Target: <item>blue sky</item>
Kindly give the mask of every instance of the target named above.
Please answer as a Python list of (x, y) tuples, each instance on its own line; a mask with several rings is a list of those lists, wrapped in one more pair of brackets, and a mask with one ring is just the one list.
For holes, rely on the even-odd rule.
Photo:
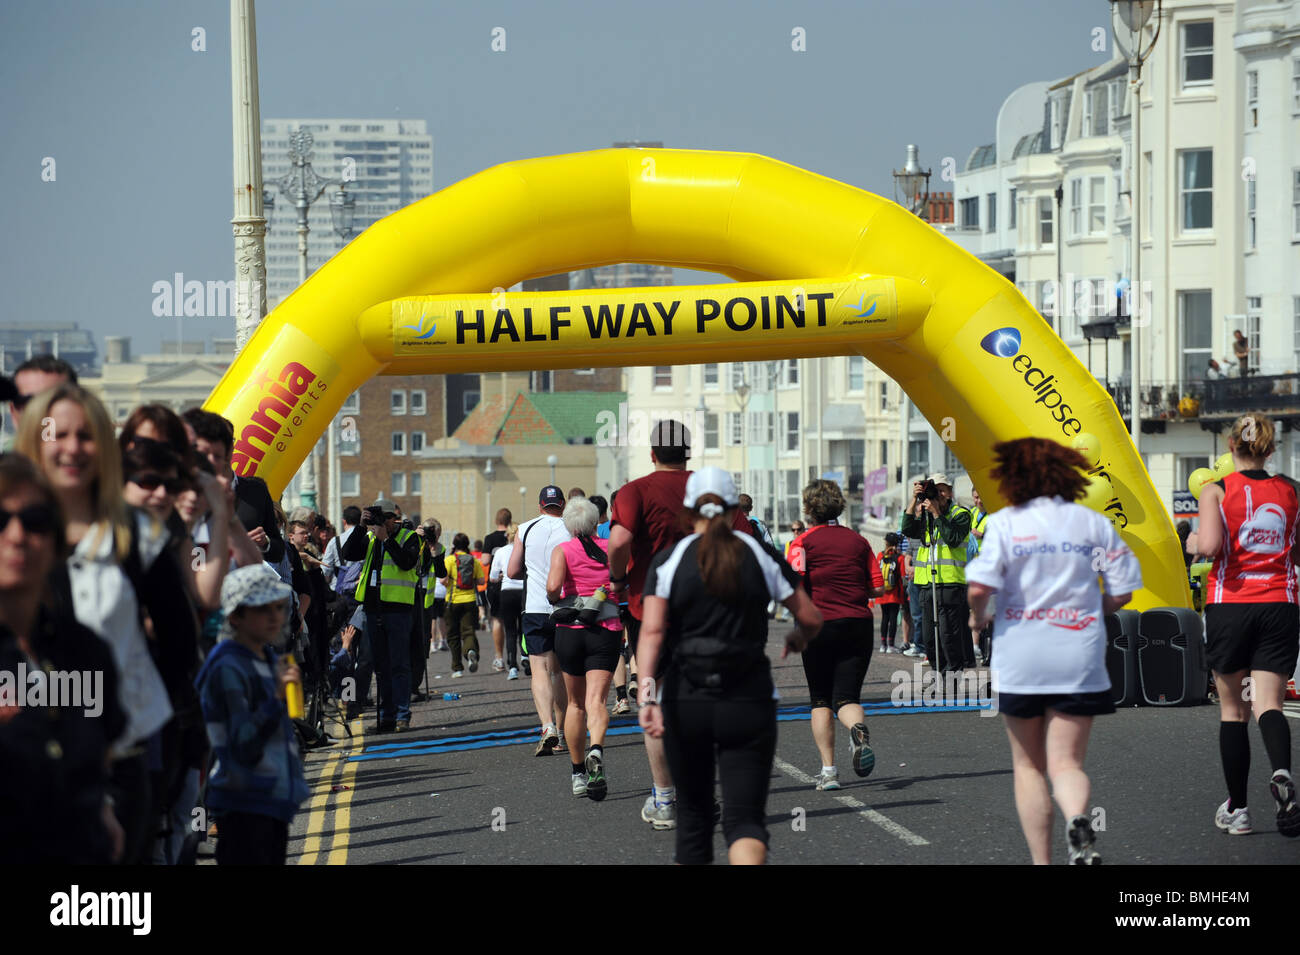
[[(433, 3), (414, 0), (262, 0), (256, 4), (262, 117), (401, 117), (426, 119), (433, 138), (436, 190), (501, 161), (608, 146), (618, 139), (662, 140), (668, 146), (756, 151), (891, 197), (891, 170), (902, 165), (906, 143), (918, 143), (923, 163), (938, 170), (944, 155), (963, 163), (972, 147), (992, 140), (997, 109), (1007, 94), (1026, 82), (1062, 77), (1108, 58), (1092, 49), (1092, 29), (1109, 23), (1107, 0), (876, 0), (842, 3), (805, 0), (610, 2)], [(152, 285), (179, 272), (202, 281), (233, 277), (229, 3), (174, 0), (5, 0), (0, 6), (0, 114), (7, 136), (0, 160), (9, 216), (0, 238), (5, 321), (72, 320), (102, 336), (129, 333), (137, 353), (176, 333), (175, 322), (151, 315)], [(185, 338), (233, 337), (233, 320), (190, 318)], [(505, 28), (506, 52), (491, 51), (493, 28)], [(190, 49), (195, 26), (206, 31), (206, 53)], [(54, 157), (57, 179), (41, 181), (43, 158)], [(806, 52), (790, 49), (793, 29), (804, 29)]]

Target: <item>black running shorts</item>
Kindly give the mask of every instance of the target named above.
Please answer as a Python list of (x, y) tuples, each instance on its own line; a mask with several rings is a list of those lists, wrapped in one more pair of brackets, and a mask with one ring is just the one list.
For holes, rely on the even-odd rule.
[(1111, 690), (1091, 693), (1059, 694), (1020, 694), (998, 693), (995, 698), (997, 712), (1009, 716), (1028, 719), (1042, 717), (1048, 708), (1067, 715), (1092, 716), (1115, 713)]
[(843, 705), (860, 703), (861, 690), (873, 648), (873, 619), (869, 616), (826, 620), (819, 634), (803, 652), (802, 657), (812, 708), (827, 707), (837, 712)]
[(1228, 674), (1248, 670), (1275, 672), (1289, 679), (1295, 671), (1300, 653), (1300, 607), (1292, 603), (1210, 603), (1205, 608), (1208, 665), (1218, 674)]
[(619, 659), (622, 643), (622, 633), (601, 627), (572, 627), (558, 624), (555, 628), (555, 653), (563, 673), (572, 676), (584, 676), (588, 671), (599, 670), (613, 672)]

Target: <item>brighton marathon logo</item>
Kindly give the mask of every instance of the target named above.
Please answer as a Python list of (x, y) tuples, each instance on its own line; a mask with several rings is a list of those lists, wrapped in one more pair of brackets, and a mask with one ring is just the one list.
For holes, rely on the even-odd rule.
[(254, 476), (267, 451), (274, 449), (281, 454), (287, 450), (287, 442), (294, 438), (327, 388), (327, 384), (300, 362), (289, 362), (274, 376), (268, 371), (262, 371), (254, 380), (257, 389), (266, 393), (233, 444), (232, 467), (240, 477)]
[(436, 321), (431, 322), (428, 329), (424, 331), (424, 323), (430, 316), (422, 314), (416, 325), (405, 325), (400, 327), (421, 333), (414, 336), (414, 340), (424, 340), (429, 338), (435, 333), (437, 326)]
[(1023, 376), (1025, 383), (1036, 396), (1034, 404), (1041, 404), (1061, 426), (1062, 433), (1070, 436), (1079, 434), (1082, 430), (1082, 424), (1073, 414), (1070, 404), (1065, 403), (1065, 395), (1057, 389), (1058, 379), (1044, 369), (1035, 365), (1029, 355), (1020, 352), (1021, 342), (1020, 332), (1014, 328), (1008, 327), (990, 332), (980, 343), (982, 349), (995, 357), (1012, 359), (1012, 368)]
[[(462, 309), (455, 312), (458, 346), (470, 341), (479, 344), (495, 344), (504, 338), (514, 343), (558, 340), (562, 331), (575, 323), (566, 313), (583, 318), (592, 339), (634, 338), (640, 333), (649, 338), (672, 335), (674, 322), (681, 317), (683, 298), (660, 301), (586, 305), (578, 307), (559, 305), (538, 309), (536, 317), (532, 306), (519, 309), (497, 308), (489, 330), (489, 310), (475, 309), (471, 320)], [(816, 327), (825, 327), (827, 323), (827, 301), (835, 297), (833, 292), (791, 296), (780, 295), (749, 297), (737, 296), (724, 303), (708, 298), (697, 299), (694, 304), (696, 333), (703, 334), (711, 322), (721, 319), (731, 331), (747, 332), (759, 325), (763, 330), (784, 329), (787, 318), (792, 327), (803, 329), (806, 325), (805, 300), (816, 303)]]

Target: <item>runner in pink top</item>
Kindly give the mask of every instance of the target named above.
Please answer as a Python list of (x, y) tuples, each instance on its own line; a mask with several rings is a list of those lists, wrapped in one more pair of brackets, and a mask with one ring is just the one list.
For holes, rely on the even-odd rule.
[[(606, 554), (605, 563), (595, 561), (584, 549), (583, 542), (576, 537), (567, 541), (557, 549), (564, 551), (565, 573), (562, 598), (578, 595), (588, 598), (603, 588), (608, 594), (609, 574), (607, 559), (608, 543), (606, 539), (594, 538), (590, 541)], [(599, 621), (599, 627), (621, 633), (623, 624), (617, 615), (609, 619)], [(584, 625), (578, 622), (564, 623), (557, 621), (556, 626), (578, 629)]]
[(584, 497), (571, 498), (563, 513), (564, 524), (572, 539), (553, 549), (546, 585), (548, 598), (554, 606), (555, 650), (569, 697), (564, 722), (572, 758), (582, 752), (583, 735), (590, 732), (590, 746), (581, 762), (572, 762), (572, 791), (575, 796), (585, 795), (599, 802), (608, 793), (603, 762), (603, 742), (610, 718), (606, 702), (622, 644), (622, 627), (616, 598), (612, 600), (606, 540), (595, 537), (598, 518), (597, 507)]

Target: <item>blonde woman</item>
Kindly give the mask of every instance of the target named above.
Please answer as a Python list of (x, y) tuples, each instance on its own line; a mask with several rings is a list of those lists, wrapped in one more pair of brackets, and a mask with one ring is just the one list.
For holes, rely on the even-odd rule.
[[(67, 562), (73, 610), (78, 621), (110, 644), (119, 670), (120, 701), (126, 716), (126, 731), (114, 742), (112, 773), (119, 818), (126, 833), (125, 864), (143, 861), (151, 834), (154, 803), (145, 747), (173, 716), (172, 695), (180, 695), (197, 670), (197, 625), (178, 566), (166, 550), (167, 536), (161, 525), (145, 514), (131, 511), (124, 501), (121, 457), (110, 417), (99, 400), (76, 385), (61, 384), (31, 399), (20, 422), (16, 450), (37, 464), (51, 484), (67, 518), (66, 539), (72, 553)], [(145, 603), (158, 641), (151, 646), (141, 625), (140, 603)], [(162, 673), (170, 676), (171, 693)]]

